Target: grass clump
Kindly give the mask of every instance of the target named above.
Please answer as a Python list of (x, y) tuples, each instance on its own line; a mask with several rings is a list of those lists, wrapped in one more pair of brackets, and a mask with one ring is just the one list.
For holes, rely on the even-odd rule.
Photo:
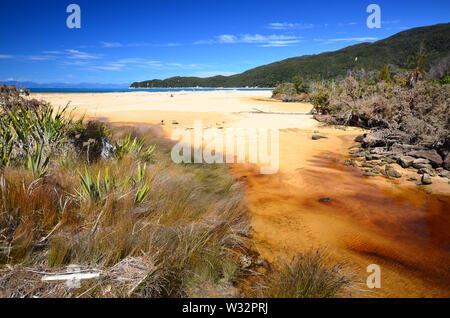
[(278, 266), (271, 275), (266, 275), (260, 279), (251, 293), (251, 296), (270, 298), (327, 298), (348, 296), (350, 290), (355, 283), (356, 276), (348, 273), (344, 263), (336, 263), (330, 266), (330, 258), (324, 250), (309, 250), (308, 252), (294, 256), (290, 261), (282, 260)]

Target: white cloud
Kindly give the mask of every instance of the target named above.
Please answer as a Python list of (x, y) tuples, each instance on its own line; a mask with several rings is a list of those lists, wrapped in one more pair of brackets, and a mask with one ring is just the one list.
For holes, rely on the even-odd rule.
[(167, 43), (155, 43), (141, 42), (131, 43), (111, 42), (101, 41), (100, 43), (102, 48), (111, 48), (132, 47), (175, 47), (181, 45), (178, 43), (171, 42)]
[(104, 48), (115, 48), (122, 47), (123, 45), (122, 43), (116, 42), (102, 42), (104, 41), (100, 42)]
[(198, 64), (190, 63), (192, 64), (175, 63), (172, 62), (170, 63), (165, 64), (170, 67), (175, 67), (183, 69), (192, 69), (197, 68), (203, 65)]
[(252, 44), (260, 44), (264, 47), (279, 47), (290, 46), (300, 42), (303, 37), (291, 35), (279, 35), (271, 34), (273, 35), (250, 34), (236, 35), (224, 34), (222, 35), (216, 36), (214, 40), (200, 41), (195, 42), (195, 44), (233, 44), (237, 43)]
[(55, 58), (54, 56), (50, 56), (46, 55), (44, 56), (30, 56), (28, 57), (30, 60), (37, 61), (54, 60)]
[(68, 58), (73, 59), (96, 59), (100, 57), (84, 52), (78, 50), (70, 49), (69, 49), (65, 51), (69, 54)]
[(340, 42), (369, 42), (379, 40), (375, 37), (352, 37), (350, 38), (343, 38), (323, 39), (314, 39), (314, 41), (318, 42), (322, 42), (326, 44), (330, 44)]
[(217, 38), (219, 43), (235, 43), (237, 40), (237, 38), (233, 35), (224, 34), (217, 36)]
[(350, 22), (346, 23), (340, 23), (337, 25), (341, 27), (344, 26), (348, 26), (357, 25), (357, 22)]
[(11, 55), (0, 55), (0, 59), (10, 59), (14, 57)]
[(111, 64), (103, 66), (94, 66), (95, 69), (105, 70), (108, 71), (119, 71), (125, 66), (124, 64), (116, 63), (111, 63)]
[(267, 43), (262, 45), (262, 47), (285, 47), (302, 42), (301, 40), (293, 40), (289, 41), (271, 41)]
[(285, 30), (304, 29), (310, 29), (314, 28), (314, 24), (294, 23), (281, 22), (278, 22), (274, 23), (269, 23), (267, 26), (268, 29), (279, 30)]
[(44, 51), (41, 53), (48, 54), (55, 54), (55, 55), (59, 54), (63, 54), (63, 52), (59, 51)]

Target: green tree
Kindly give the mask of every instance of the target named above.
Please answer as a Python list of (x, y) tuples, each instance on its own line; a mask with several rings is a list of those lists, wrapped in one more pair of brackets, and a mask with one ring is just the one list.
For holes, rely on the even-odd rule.
[(384, 81), (389, 84), (392, 83), (388, 67), (388, 65), (386, 65), (381, 69), (380, 73), (379, 78), (380, 81)]
[(306, 94), (309, 93), (309, 85), (304, 80), (301, 76), (295, 76), (292, 80), (297, 94), (306, 93)]

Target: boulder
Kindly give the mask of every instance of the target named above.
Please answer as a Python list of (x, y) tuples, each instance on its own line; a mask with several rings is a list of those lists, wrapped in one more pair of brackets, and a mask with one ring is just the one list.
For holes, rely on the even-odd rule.
[(398, 162), (403, 168), (407, 168), (411, 166), (412, 166), (413, 162), (415, 159), (414, 157), (408, 156), (400, 156), (398, 160)]
[(367, 135), (368, 134), (362, 134), (364, 135), (359, 135), (356, 137), (355, 137), (354, 141), (357, 142), (362, 143), (364, 139)]
[(376, 132), (368, 135), (363, 139), (362, 146), (365, 148), (370, 147), (374, 147), (385, 146), (385, 144), (386, 144), (383, 136), (380, 132)]
[(430, 175), (425, 173), (422, 177), (421, 179), (422, 183), (426, 185), (431, 184), (432, 184), (431, 176)]
[(393, 153), (397, 153), (404, 154), (411, 151), (419, 150), (423, 150), (426, 149), (422, 146), (413, 145), (405, 144), (394, 143), (391, 147), (390, 149)]
[(450, 171), (446, 170), (442, 168), (441, 167), (439, 171), (438, 169), (440, 168), (436, 169), (437, 172), (440, 177), (446, 178), (450, 178)]
[(382, 147), (376, 147), (370, 150), (371, 155), (372, 154), (385, 154), (387, 152), (386, 148)]
[(414, 150), (407, 153), (407, 155), (417, 158), (424, 158), (429, 160), (431, 164), (435, 167), (440, 167), (443, 163), (442, 157), (438, 154), (436, 150), (432, 149), (433, 150)]
[(378, 160), (382, 158), (382, 156), (378, 154), (368, 154), (365, 156), (366, 160), (370, 161), (373, 160)]
[(445, 169), (450, 170), (450, 153), (448, 154), (447, 154), (444, 161), (443, 162), (443, 166)]
[(420, 158), (419, 159), (415, 159), (412, 164), (413, 167), (417, 169), (426, 168), (430, 166), (429, 164), (429, 160), (428, 159)]
[(418, 170), (418, 174), (423, 174), (421, 175), (427, 174), (431, 176), (435, 176), (435, 173), (431, 170), (433, 169), (427, 168), (422, 168)]
[(312, 117), (316, 120), (320, 122), (328, 122), (332, 117), (329, 115), (320, 115), (316, 114)]
[(393, 166), (387, 165), (385, 168), (384, 173), (383, 173), (386, 177), (391, 178), (399, 178), (403, 175), (392, 167)]

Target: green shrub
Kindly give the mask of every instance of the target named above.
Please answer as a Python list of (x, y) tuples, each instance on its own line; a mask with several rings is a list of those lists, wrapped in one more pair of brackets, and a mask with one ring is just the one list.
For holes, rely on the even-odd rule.
[(330, 96), (328, 91), (324, 88), (317, 90), (317, 92), (313, 96), (312, 103), (316, 111), (321, 114), (327, 114), (331, 113), (330, 102)]
[(379, 78), (380, 81), (384, 81), (389, 84), (392, 83), (389, 71), (388, 65), (386, 65), (381, 69), (380, 73)]
[(293, 82), (296, 94), (300, 94), (303, 93), (308, 94), (310, 91), (308, 83), (304, 81), (304, 79), (300, 76), (295, 76), (292, 80)]
[(439, 84), (443, 85), (448, 84), (450, 84), (450, 75), (449, 75), (445, 77), (443, 77), (443, 78), (439, 80)]

